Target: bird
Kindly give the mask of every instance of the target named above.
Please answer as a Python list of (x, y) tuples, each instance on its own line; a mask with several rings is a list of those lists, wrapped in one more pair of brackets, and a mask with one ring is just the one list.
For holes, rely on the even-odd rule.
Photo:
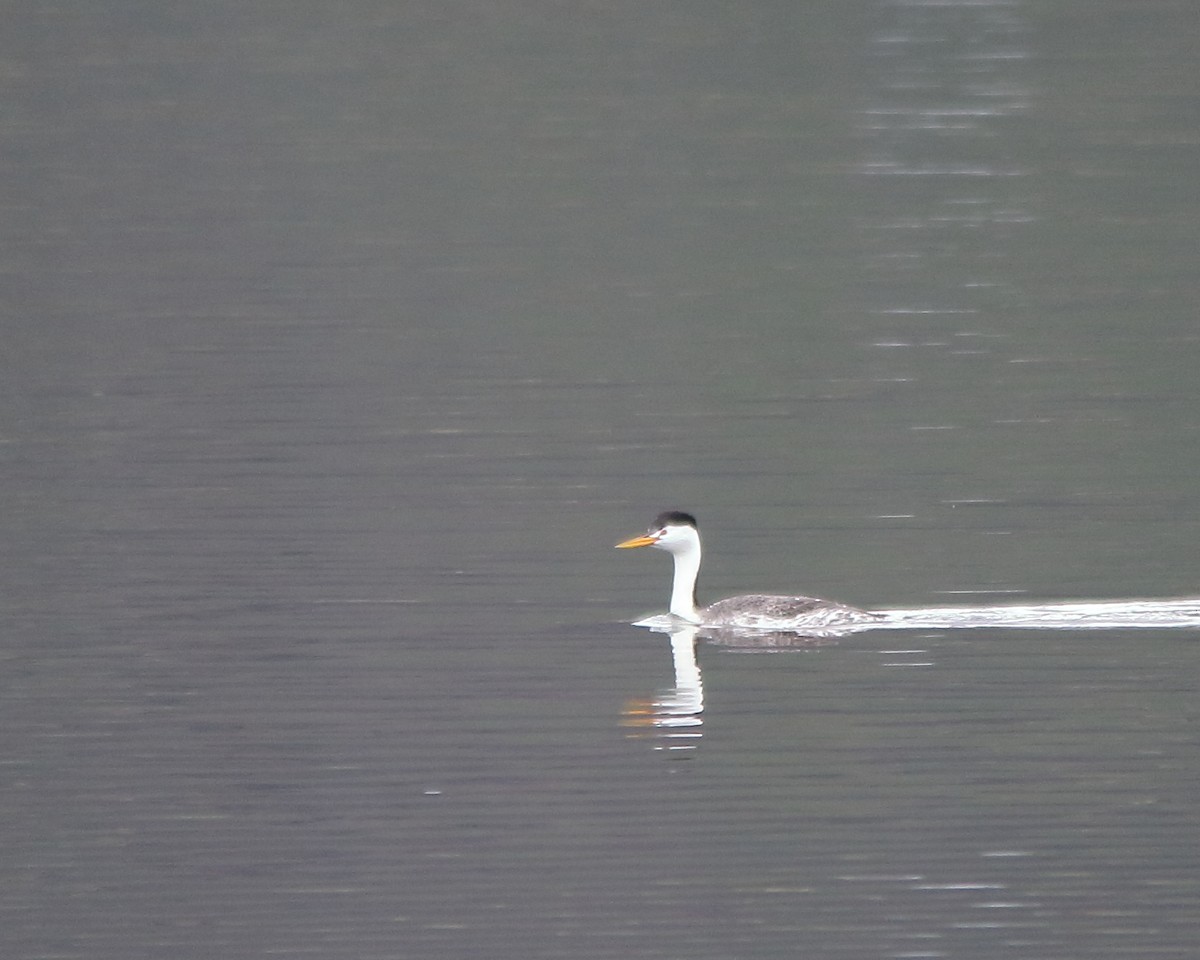
[(697, 605), (695, 589), (702, 556), (701, 540), (695, 515), (677, 510), (667, 510), (658, 515), (646, 534), (633, 537), (615, 545), (619, 549), (653, 547), (670, 553), (674, 561), (674, 574), (669, 613), (687, 623), (700, 626), (759, 631), (802, 633), (860, 628), (882, 619), (882, 615), (839, 603), (810, 597), (752, 594), (731, 597), (703, 607)]

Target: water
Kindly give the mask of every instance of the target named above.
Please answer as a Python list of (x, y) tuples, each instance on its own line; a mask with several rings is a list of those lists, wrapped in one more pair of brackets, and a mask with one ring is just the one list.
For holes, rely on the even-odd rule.
[(1196, 937), (1194, 630), (954, 628), (946, 624), (774, 648), (667, 638), (628, 625), (666, 602), (669, 570), (611, 549), (666, 506), (696, 511), (706, 532), (705, 598), (757, 590), (821, 595), (877, 610), (1196, 596), (1195, 70), (1187, 5), (975, 3), (840, 3), (754, 7), (293, 4), (256, 3), (36, 5), (8, 18), (0, 268), (4, 273), (3, 538), (0, 953), (17, 960), (188, 957), (1191, 957)]

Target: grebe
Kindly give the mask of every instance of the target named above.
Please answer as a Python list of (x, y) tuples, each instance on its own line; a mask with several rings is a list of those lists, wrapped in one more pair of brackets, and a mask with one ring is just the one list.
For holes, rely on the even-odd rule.
[(732, 597), (701, 608), (696, 605), (695, 587), (701, 561), (701, 543), (695, 517), (679, 510), (660, 513), (646, 534), (626, 540), (615, 546), (621, 549), (649, 546), (669, 552), (674, 559), (674, 575), (670, 606), (671, 614), (692, 624), (748, 630), (802, 632), (817, 630), (835, 630), (873, 623), (883, 618), (878, 614), (834, 602), (808, 597), (752, 594)]

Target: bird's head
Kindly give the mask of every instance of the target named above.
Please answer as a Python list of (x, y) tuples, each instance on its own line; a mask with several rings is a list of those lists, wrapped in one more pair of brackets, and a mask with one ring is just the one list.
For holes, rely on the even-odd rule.
[(698, 529), (695, 517), (690, 514), (678, 511), (665, 511), (658, 516), (646, 534), (633, 537), (616, 545), (620, 549), (650, 546), (675, 554), (693, 550), (699, 543)]

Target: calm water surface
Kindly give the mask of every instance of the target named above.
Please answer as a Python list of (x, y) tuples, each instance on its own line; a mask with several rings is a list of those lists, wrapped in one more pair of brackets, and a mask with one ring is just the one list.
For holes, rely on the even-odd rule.
[(0, 699), (0, 953), (15, 960), (252, 957), (1077, 958), (1194, 956), (1200, 911), (1195, 631), (910, 630), (767, 648), (700, 640), (694, 650), (627, 624), (667, 604), (668, 560), (611, 550), (668, 505), (699, 513), (706, 537), (705, 597), (755, 590), (810, 592), (873, 608), (1197, 594), (1197, 149), (1196, 13), (1187, 4), (876, 2), (717, 6), (284, 4), (42, 4), (13, 14), (4, 35), (3, 403), (3, 695)]

